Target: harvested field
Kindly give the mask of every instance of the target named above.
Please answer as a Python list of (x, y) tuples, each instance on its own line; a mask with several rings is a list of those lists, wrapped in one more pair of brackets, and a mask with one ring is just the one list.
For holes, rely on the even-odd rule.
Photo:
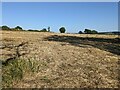
[[(120, 70), (119, 64), (120, 52), (120, 44), (117, 38), (119, 36), (115, 35), (103, 35), (75, 34), (61, 34), (57, 33), (41, 32), (16, 31), (15, 31), (0, 31), (0, 33), (2, 36), (2, 43), (0, 47), (1, 53), (0, 58), (2, 62), (3, 66), (2, 71), (3, 82), (3, 87), (26, 88), (71, 88), (75, 87), (80, 88), (118, 88), (119, 86), (119, 77), (118, 73)], [(20, 77), (15, 79), (16, 76), (20, 76)], [(15, 72), (13, 74), (13, 71), (17, 71)]]

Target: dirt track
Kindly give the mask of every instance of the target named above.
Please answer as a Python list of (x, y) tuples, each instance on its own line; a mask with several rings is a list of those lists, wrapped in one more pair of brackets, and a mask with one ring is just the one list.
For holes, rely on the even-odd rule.
[(70, 87), (83, 87), (81, 88), (87, 87), (91, 87), (93, 88), (98, 87), (103, 88), (118, 87), (119, 82), (118, 79), (118, 72), (120, 69), (118, 63), (118, 58), (120, 58), (120, 46), (119, 42), (115, 39), (118, 36), (114, 35), (91, 35), (69, 34), (64, 34), (37, 32), (29, 32), (5, 31), (1, 32), (2, 36), (2, 46), (0, 46), (0, 48), (2, 51), (0, 59), (4, 62), (9, 59), (12, 58), (19, 58), (25, 60), (29, 59), (34, 60), (36, 60), (39, 64), (43, 63), (44, 65), (39, 71), (39, 72), (33, 75), (25, 75), (23, 79), (18, 83), (17, 83), (12, 87), (27, 87), (25, 88), (32, 87), (54, 87), (65, 87), (63, 88)]

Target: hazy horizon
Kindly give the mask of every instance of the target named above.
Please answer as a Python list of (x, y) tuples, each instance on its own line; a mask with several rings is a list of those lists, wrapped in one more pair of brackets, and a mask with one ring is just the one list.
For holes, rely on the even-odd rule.
[(40, 30), (44, 28), (48, 28), (49, 25), (51, 27), (51, 31), (55, 32), (59, 32), (59, 28), (61, 27), (65, 27), (68, 33), (77, 33), (80, 31), (84, 31), (85, 28), (90, 29), (96, 30), (100, 32), (115, 31), (119, 30), (118, 29), (118, 3), (116, 2), (76, 2), (78, 3), (72, 2), (49, 2), (26, 2), (3, 2), (2, 5), (2, 25), (6, 25), (10, 27), (20, 26), (24, 29), (35, 29)]

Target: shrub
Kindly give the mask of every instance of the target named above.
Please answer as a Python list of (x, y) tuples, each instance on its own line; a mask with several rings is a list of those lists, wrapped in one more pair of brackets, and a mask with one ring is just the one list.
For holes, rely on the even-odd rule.
[(92, 30), (92, 34), (97, 34), (98, 32), (96, 30)]
[(2, 26), (2, 30), (12, 30), (7, 26)]
[(84, 33), (89, 34), (96, 34), (99, 33), (95, 30), (85, 29)]
[(80, 31), (77, 33), (81, 34), (84, 32)]
[(46, 28), (42, 28), (44, 29), (40, 30), (40, 32), (48, 32)]
[(84, 33), (87, 34), (91, 34), (91, 30), (89, 29), (85, 29)]
[(62, 27), (59, 29), (60, 33), (65, 33), (66, 29), (63, 27)]
[(22, 27), (18, 26), (16, 26), (15, 29), (18, 30), (22, 30)]
[(35, 32), (39, 32), (39, 30), (34, 30), (30, 29), (27, 31)]

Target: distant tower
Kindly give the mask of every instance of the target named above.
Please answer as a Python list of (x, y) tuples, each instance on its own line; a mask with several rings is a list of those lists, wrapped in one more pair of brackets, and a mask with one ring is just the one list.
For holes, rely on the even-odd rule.
[(48, 32), (50, 32), (50, 27), (48, 27)]

